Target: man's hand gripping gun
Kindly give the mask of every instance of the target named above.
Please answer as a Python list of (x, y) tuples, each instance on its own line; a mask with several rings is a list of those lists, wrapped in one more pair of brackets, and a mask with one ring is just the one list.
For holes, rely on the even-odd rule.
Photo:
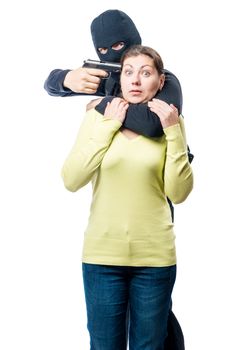
[(112, 73), (120, 73), (121, 69), (121, 65), (120, 63), (110, 62), (100, 61), (88, 59), (84, 61), (83, 67), (90, 68), (100, 69), (105, 70), (108, 74), (108, 76), (103, 79), (107, 79), (111, 74)]

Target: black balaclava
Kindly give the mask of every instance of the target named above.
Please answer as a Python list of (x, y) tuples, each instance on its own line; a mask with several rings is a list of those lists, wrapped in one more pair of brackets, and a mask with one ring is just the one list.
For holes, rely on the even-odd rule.
[[(135, 25), (129, 16), (123, 12), (119, 10), (107, 10), (94, 19), (91, 24), (91, 30), (92, 38), (95, 48), (100, 60), (104, 61), (115, 62), (119, 62), (123, 52), (128, 48), (133, 45), (141, 44), (141, 38), (139, 33)], [(118, 42), (124, 42), (124, 47), (117, 51), (112, 49), (112, 45)], [(98, 48), (107, 48), (108, 50), (106, 54), (101, 54), (98, 50)]]

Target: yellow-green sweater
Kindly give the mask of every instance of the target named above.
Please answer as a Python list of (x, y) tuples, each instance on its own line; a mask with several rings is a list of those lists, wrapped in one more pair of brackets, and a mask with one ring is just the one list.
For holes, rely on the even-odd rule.
[(187, 147), (184, 130), (183, 118), (181, 116), (179, 123), (164, 129), (165, 135), (160, 138), (148, 138), (141, 135), (129, 140), (120, 130), (122, 124), (118, 121), (106, 118), (93, 109), (87, 113), (81, 126), (75, 143), (63, 166), (62, 175), (65, 186), (68, 190), (74, 192), (92, 180), (93, 194), (88, 225), (85, 232), (82, 261), (86, 263), (127, 266), (168, 266), (176, 264), (175, 237), (167, 197), (174, 203), (179, 203), (185, 200), (193, 186), (193, 177), (192, 170), (187, 157)]

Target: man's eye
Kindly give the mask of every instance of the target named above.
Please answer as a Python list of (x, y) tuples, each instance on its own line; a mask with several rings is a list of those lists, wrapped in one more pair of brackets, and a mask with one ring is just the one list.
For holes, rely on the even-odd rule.
[(108, 48), (98, 48), (98, 51), (102, 54), (106, 54), (108, 50)]
[(117, 51), (122, 49), (124, 46), (125, 45), (124, 42), (118, 42), (112, 45), (112, 49)]

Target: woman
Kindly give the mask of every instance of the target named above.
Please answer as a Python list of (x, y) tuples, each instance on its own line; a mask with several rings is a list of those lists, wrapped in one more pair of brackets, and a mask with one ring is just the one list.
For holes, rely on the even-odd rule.
[[(115, 98), (106, 106), (104, 117), (94, 109), (88, 111), (78, 134), (77, 140), (62, 169), (62, 175), (66, 188), (71, 191), (76, 191), (92, 180), (93, 190), (93, 197), (88, 225), (85, 235), (83, 251), (83, 275), (91, 346), (91, 350), (126, 350), (127, 337), (129, 334), (129, 350), (162, 350), (167, 333), (167, 323), (172, 291), (176, 275), (176, 255), (172, 219), (167, 197), (174, 203), (179, 203), (185, 200), (192, 189), (193, 183), (192, 171), (188, 160), (183, 121), (174, 106), (158, 100), (152, 99), (164, 83), (163, 63), (158, 53), (149, 47), (137, 45), (125, 52), (122, 59), (121, 85), (123, 98)], [(164, 130), (164, 136), (156, 139), (148, 138), (121, 127), (128, 107), (128, 103), (147, 103), (151, 110), (158, 115)], [(126, 327), (126, 317), (129, 308), (129, 327)]]

